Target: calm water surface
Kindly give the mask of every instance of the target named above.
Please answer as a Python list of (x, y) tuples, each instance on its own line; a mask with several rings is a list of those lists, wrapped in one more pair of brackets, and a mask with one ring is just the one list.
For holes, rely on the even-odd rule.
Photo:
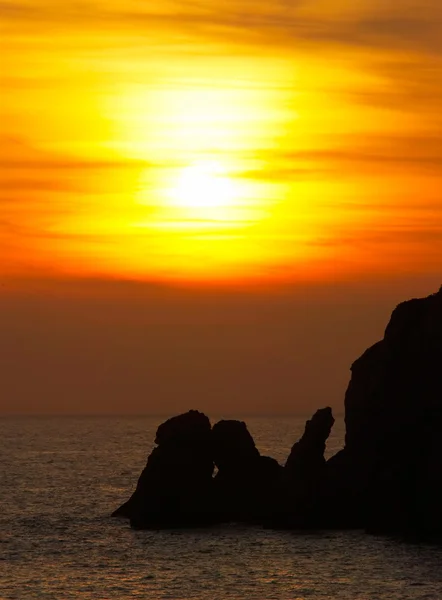
[[(361, 600), (442, 600), (442, 548), (408, 544), (395, 540), (368, 536), (360, 532), (331, 532), (303, 533), (272, 531), (231, 526), (198, 531), (133, 532), (126, 523), (108, 518), (109, 513), (130, 494), (152, 446), (155, 430), (161, 419), (129, 418), (5, 418), (0, 420), (1, 483), (0, 488), (0, 599), (42, 598), (61, 600), (75, 598), (100, 600), (118, 598), (213, 600), (235, 599), (266, 600), (342, 599)], [(247, 422), (260, 450), (283, 462), (292, 444), (302, 432), (305, 419), (288, 418), (280, 419), (248, 418)], [(343, 422), (338, 420), (329, 443), (328, 454), (334, 453), (343, 444)]]

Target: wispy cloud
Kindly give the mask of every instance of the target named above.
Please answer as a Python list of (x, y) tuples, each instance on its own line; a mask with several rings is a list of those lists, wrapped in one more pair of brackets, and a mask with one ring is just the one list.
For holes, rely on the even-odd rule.
[[(225, 87), (236, 92), (220, 99), (221, 109), (240, 102), (239, 115), (216, 114), (217, 131), (208, 151), (238, 161), (232, 179), (254, 183), (256, 191), (273, 184), (262, 212), (269, 215), (268, 229), (244, 218), (251, 244), (259, 248), (254, 257), (272, 251), (284, 263), (302, 254), (301, 244), (374, 254), (379, 264), (386, 249), (393, 255), (414, 253), (421, 262), (441, 256), (442, 97), (442, 5), (439, 0), (397, 0), (394, 4), (371, 0), (345, 4), (334, 0), (280, 2), (169, 0), (159, 3), (112, 0), (106, 3), (50, 0), (12, 0), (0, 3), (4, 32), (4, 134), (0, 142), (0, 252), (12, 261), (60, 252), (63, 245), (84, 254), (92, 248), (131, 244), (132, 253), (177, 254), (173, 236), (162, 242), (151, 230), (131, 226), (138, 222), (149, 222), (156, 206), (152, 192), (153, 178), (139, 176), (151, 172), (159, 178), (194, 159), (163, 149), (187, 143), (192, 148), (192, 123), (199, 115), (186, 118), (184, 105), (198, 98), (198, 91)], [(156, 119), (155, 110), (162, 112), (164, 97), (175, 108), (180, 101), (185, 142), (172, 138), (177, 126), (176, 114)], [(237, 133), (249, 117), (251, 125), (236, 146), (223, 138), (221, 125)], [(156, 90), (167, 91), (155, 105), (149, 103)], [(263, 102), (266, 109), (255, 114), (253, 102)], [(193, 91), (188, 95), (172, 96), (177, 89)], [(185, 228), (197, 219), (181, 217)], [(136, 201), (142, 185), (143, 202)]]

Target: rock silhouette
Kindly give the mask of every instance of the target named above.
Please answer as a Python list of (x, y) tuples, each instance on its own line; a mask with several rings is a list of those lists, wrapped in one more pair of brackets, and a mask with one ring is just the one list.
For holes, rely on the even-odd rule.
[(352, 376), (345, 398), (346, 444), (344, 449), (328, 462), (329, 489), (337, 517), (337, 525), (362, 526), (371, 531), (411, 534), (421, 536), (442, 535), (442, 447), (439, 434), (442, 429), (442, 288), (438, 293), (422, 299), (415, 299), (402, 303), (396, 308), (386, 329), (384, 339), (367, 350), (352, 366)]
[(307, 421), (304, 433), (301, 439), (294, 444), (286, 463), (284, 472), (287, 479), (293, 487), (303, 487), (306, 482), (319, 479), (323, 477), (326, 469), (326, 461), (324, 455), (327, 440), (329, 436), (335, 420), (332, 414), (332, 409), (328, 407), (319, 410), (314, 414), (311, 420)]
[(210, 519), (207, 508), (211, 506), (212, 478), (214, 466), (211, 449), (211, 425), (207, 416), (194, 409), (184, 414), (173, 417), (158, 427), (155, 441), (157, 445), (148, 458), (146, 466), (141, 474), (135, 491), (129, 500), (114, 512), (113, 516), (128, 517), (134, 528), (198, 526), (208, 524)]
[(299, 527), (313, 527), (319, 524), (323, 516), (322, 512), (321, 501), (326, 480), (327, 463), (324, 454), (326, 447), (326, 443), (335, 421), (330, 406), (317, 411), (310, 420), (306, 422), (305, 430), (302, 437), (292, 448), (284, 468), (283, 481), (283, 497), (284, 515), (277, 515), (280, 523)]
[[(222, 420), (211, 427), (208, 417), (197, 411), (191, 411), (168, 420), (158, 428), (156, 439), (157, 446), (150, 455), (132, 497), (115, 512), (114, 516), (130, 517), (132, 527), (186, 527), (236, 521), (291, 528), (364, 528), (371, 532), (403, 534), (426, 538), (442, 539), (442, 401), (442, 290), (428, 297), (402, 303), (394, 310), (383, 339), (367, 350), (351, 367), (352, 374), (345, 398), (346, 441), (344, 449), (326, 462), (324, 455), (325, 445), (334, 422), (331, 408), (319, 409), (307, 423), (303, 436), (292, 448), (284, 468), (271, 457), (261, 456), (244, 421)], [(213, 476), (214, 464), (218, 472)]]
[(218, 471), (214, 479), (214, 493), (216, 500), (217, 511), (222, 521), (260, 522), (265, 521), (274, 510), (275, 494), (275, 487), (280, 485), (281, 467), (275, 459), (260, 455), (255, 443), (244, 422), (235, 420), (222, 420), (215, 424), (212, 430), (214, 461)]

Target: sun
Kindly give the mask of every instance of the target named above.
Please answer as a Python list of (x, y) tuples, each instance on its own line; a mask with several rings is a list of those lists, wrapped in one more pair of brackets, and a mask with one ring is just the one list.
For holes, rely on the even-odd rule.
[(203, 160), (181, 168), (178, 173), (176, 179), (169, 190), (169, 194), (172, 201), (176, 206), (184, 208), (196, 210), (200, 209), (202, 210), (226, 208), (234, 204), (238, 191), (236, 188), (234, 180), (228, 173), (227, 169), (220, 163), (216, 161)]

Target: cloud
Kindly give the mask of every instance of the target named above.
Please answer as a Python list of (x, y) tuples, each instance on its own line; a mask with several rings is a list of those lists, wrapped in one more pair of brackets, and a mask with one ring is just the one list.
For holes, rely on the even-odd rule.
[(123, 33), (126, 27), (132, 33), (154, 27), (174, 28), (200, 35), (208, 34), (220, 37), (237, 33), (252, 44), (254, 39), (261, 43), (263, 35), (277, 45), (294, 43), (298, 40), (312, 43), (331, 42), (346, 46), (407, 49), (419, 52), (442, 54), (442, 38), (440, 34), (442, 11), (439, 0), (397, 0), (387, 5), (379, 0), (363, 1), (344, 5), (336, 0), (321, 3), (314, 0), (275, 3), (229, 0), (222, 2), (197, 0), (191, 3), (182, 0), (168, 1), (153, 5), (136, 1), (99, 3), (79, 3), (75, 1), (66, 1), (61, 12), (59, 2), (46, 0), (37, 5), (17, 0), (0, 3), (0, 10), (6, 20), (29, 22), (36, 20), (61, 23), (67, 28), (78, 27), (80, 23), (87, 29), (94, 29), (98, 38), (100, 34), (97, 24), (101, 25), (101, 31), (108, 29), (115, 31), (115, 25)]
[[(379, 220), (360, 230), (355, 224), (350, 237), (339, 237), (340, 217), (330, 218), (330, 238), (318, 236), (310, 243), (368, 245), (373, 248), (395, 243), (426, 243), (427, 251), (440, 252), (440, 212), (435, 206), (442, 169), (442, 64), (442, 5), (439, 0), (398, 0), (389, 6), (379, 0), (361, 0), (356, 3), (308, 0), (296, 2), (207, 1), (117, 2), (64, 2), (62, 10), (58, 0), (36, 2), (0, 2), (5, 27), (5, 47), (9, 53), (9, 73), (5, 82), (11, 98), (8, 109), (17, 119), (7, 123), (9, 131), (27, 131), (27, 123), (33, 140), (13, 135), (0, 139), (1, 194), (0, 199), (0, 230), (15, 247), (36, 239), (97, 244), (122, 243), (124, 236), (97, 232), (97, 223), (112, 217), (118, 223), (128, 209), (127, 198), (135, 191), (136, 170), (162, 166), (107, 155), (99, 159), (82, 155), (78, 148), (104, 148), (113, 136), (132, 136), (138, 119), (142, 125), (141, 136), (148, 135), (143, 115), (108, 115), (109, 98), (116, 100), (111, 106), (124, 112), (119, 103), (135, 79), (146, 95), (153, 85), (203, 85), (209, 62), (205, 62), (200, 80), (197, 68), (187, 80), (187, 67), (214, 54), (231, 58), (253, 56), (259, 81), (261, 56), (282, 57), (288, 68), (275, 82), (267, 67), (264, 87), (282, 85), (286, 73), (296, 73), (284, 102), (299, 102), (306, 118), (270, 134), (249, 150), (269, 167), (245, 169), (236, 176), (260, 182), (264, 180), (301, 183), (294, 194), (313, 182), (298, 212), (310, 213), (309, 201), (318, 212), (344, 211), (380, 217), (384, 211), (392, 217), (400, 213), (398, 199), (414, 176), (413, 203), (402, 197), (402, 208), (417, 215), (400, 229), (378, 230)], [(381, 175), (398, 179), (400, 188), (377, 191), (373, 180)], [(330, 182), (330, 194), (318, 198), (314, 184), (321, 181)], [(223, 84), (242, 77), (240, 69), (223, 73)], [(300, 220), (295, 207), (287, 217), (291, 228)], [(346, 194), (341, 196), (333, 187), (337, 181), (347, 183)], [(77, 156), (56, 151), (57, 146), (77, 148)], [(58, 101), (60, 110), (52, 113), (45, 103)], [(71, 214), (67, 228), (53, 226)], [(128, 148), (132, 140), (124, 140), (121, 147)], [(373, 197), (368, 202), (367, 182)], [(250, 84), (244, 72), (244, 87)], [(176, 63), (176, 72), (167, 70)], [(96, 135), (88, 137), (96, 125)]]

